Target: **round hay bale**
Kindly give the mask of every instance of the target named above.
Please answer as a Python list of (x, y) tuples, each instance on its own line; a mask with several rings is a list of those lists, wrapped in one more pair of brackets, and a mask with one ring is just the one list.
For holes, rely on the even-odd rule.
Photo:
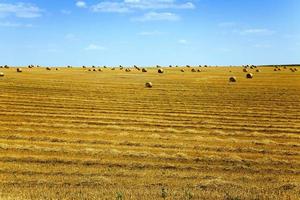
[(130, 72), (131, 70), (128, 68), (125, 69), (126, 72)]
[(144, 68), (143, 67), (142, 72), (146, 72), (148, 71)]
[(201, 72), (200, 68), (199, 70), (198, 68), (197, 72)]
[(111, 67), (111, 70), (115, 70), (114, 66), (112, 69)]
[(102, 72), (102, 69), (99, 68), (98, 71), (101, 72)]
[(249, 71), (245, 68), (244, 67), (243, 72), (247, 72)]
[(191, 71), (192, 72), (196, 72), (196, 69), (192, 68)]
[(162, 73), (160, 74), (164, 73), (164, 70), (163, 69), (158, 69), (158, 73)]
[(88, 69), (88, 71), (93, 71), (90, 69)]
[(52, 69), (49, 67), (45, 67), (47, 68), (45, 69), (50, 71)]
[(146, 82), (145, 85), (145, 87), (150, 88), (154, 87), (152, 86), (154, 85), (150, 82)]
[(83, 66), (81, 67), (85, 69), (86, 67), (87, 66)]
[(277, 71), (277, 68), (274, 68), (274, 71)]
[(236, 77), (233, 76), (229, 78), (229, 82), (236, 82), (237, 81)]
[(247, 79), (252, 79), (253, 78), (253, 74), (252, 73), (248, 73), (246, 76)]
[(60, 69), (56, 68), (54, 69), (57, 71)]
[(256, 69), (256, 72), (260, 72), (260, 70), (258, 69)]
[(97, 71), (94, 67), (93, 70), (95, 73)]
[(186, 65), (187, 68), (190, 68), (190, 65)]
[(22, 72), (22, 69), (21, 68), (17, 68), (17, 72)]
[(294, 68), (294, 71), (298, 71), (298, 69), (296, 68)]
[(2, 72), (0, 72), (0, 77), (4, 77), (4, 73)]
[(185, 70), (183, 69), (181, 69), (181, 72), (185, 72)]

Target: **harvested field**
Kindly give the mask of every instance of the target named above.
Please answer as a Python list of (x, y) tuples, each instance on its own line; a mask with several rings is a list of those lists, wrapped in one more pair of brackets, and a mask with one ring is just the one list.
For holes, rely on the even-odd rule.
[[(258, 67), (260, 72), (256, 74), (256, 69), (247, 69), (249, 73), (253, 73), (254, 79), (247, 79), (242, 67), (203, 67), (201, 73), (194, 73), (186, 68), (183, 74), (180, 67), (164, 68), (163, 74), (159, 74), (157, 68), (147, 68), (147, 74), (132, 68), (130, 74), (122, 70), (112, 70), (108, 68), (102, 68), (102, 72), (90, 72), (82, 67), (64, 68), (49, 71), (44, 68), (22, 68), (22, 73), (17, 73), (16, 68), (0, 69), (6, 75), (0, 79), (0, 199), (171, 199), (227, 199), (270, 199), (274, 200), (291, 199), (300, 199), (300, 71), (291, 72), (288, 68), (277, 72), (271, 67)], [(151, 81), (154, 88), (146, 88), (145, 83)], [(228, 80), (232, 76), (236, 77), (236, 82), (231, 84)]]

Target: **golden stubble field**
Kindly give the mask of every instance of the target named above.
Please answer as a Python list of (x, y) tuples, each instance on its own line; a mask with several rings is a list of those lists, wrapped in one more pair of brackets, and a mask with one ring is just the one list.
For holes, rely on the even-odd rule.
[[(0, 200), (30, 199), (152, 199), (206, 199), (211, 200), (268, 199), (277, 200), (288, 199), (295, 200), (300, 198), (300, 72), (291, 72), (288, 68), (273, 72), (273, 67), (259, 67), (260, 71), (250, 70), (254, 75), (253, 79), (246, 79), (241, 67), (209, 67), (193, 73), (187, 67), (183, 73), (177, 68), (165, 68), (165, 74), (158, 74), (156, 68), (152, 68), (146, 73), (135, 70), (130, 71), (105, 69), (101, 72), (95, 72), (80, 68), (61, 68), (49, 71), (44, 68), (23, 68), (23, 73), (17, 73), (15, 68), (0, 69), (6, 75), (0, 79)], [(229, 76), (236, 76), (237, 83), (228, 83)], [(153, 82), (153, 88), (144, 88), (147, 81)]]

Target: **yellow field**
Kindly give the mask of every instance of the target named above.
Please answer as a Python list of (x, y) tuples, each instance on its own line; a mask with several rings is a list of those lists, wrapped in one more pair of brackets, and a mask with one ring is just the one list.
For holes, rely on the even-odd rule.
[[(214, 68), (210, 67), (194, 73), (187, 67), (183, 73), (179, 68), (165, 68), (165, 74), (158, 74), (156, 69), (152, 68), (146, 73), (135, 70), (131, 71), (103, 69), (103, 72), (94, 72), (79, 68), (64, 68), (48, 71), (44, 68), (23, 69), (23, 73), (17, 73), (15, 68), (0, 69), (6, 75), (0, 79), (0, 199), (151, 199), (212, 199), (236, 200), (243, 199), (270, 199), (274, 200), (289, 199), (300, 199), (300, 72), (292, 72), (288, 69), (274, 72), (273, 68), (260, 67), (261, 73), (250, 70), (254, 75), (254, 79), (246, 79), (241, 67)], [(228, 83), (229, 76), (236, 76), (237, 83)], [(147, 81), (153, 82), (153, 88), (144, 88)]]

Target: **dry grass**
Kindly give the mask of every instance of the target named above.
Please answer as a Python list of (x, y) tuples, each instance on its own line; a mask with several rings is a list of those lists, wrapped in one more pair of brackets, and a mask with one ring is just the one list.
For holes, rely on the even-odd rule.
[[(23, 68), (23, 73), (16, 73), (16, 68), (2, 69), (6, 76), (0, 80), (1, 93), (0, 102), (0, 199), (152, 199), (220, 199), (225, 200), (252, 199), (300, 199), (300, 72), (283, 68), (276, 72), (270, 67), (259, 67), (259, 73), (254, 69), (246, 69), (256, 77), (248, 80), (241, 67), (220, 68), (204, 67), (201, 73), (193, 73), (190, 69), (176, 67), (164, 68), (164, 74), (159, 74), (157, 68), (147, 68), (147, 74), (134, 68), (126, 71), (103, 67), (101, 72), (91, 73), (85, 69), (73, 67), (51, 72), (41, 68)], [(144, 88), (149, 80), (156, 86), (151, 89)], [(238, 81), (233, 84), (227, 80), (234, 75)]]

